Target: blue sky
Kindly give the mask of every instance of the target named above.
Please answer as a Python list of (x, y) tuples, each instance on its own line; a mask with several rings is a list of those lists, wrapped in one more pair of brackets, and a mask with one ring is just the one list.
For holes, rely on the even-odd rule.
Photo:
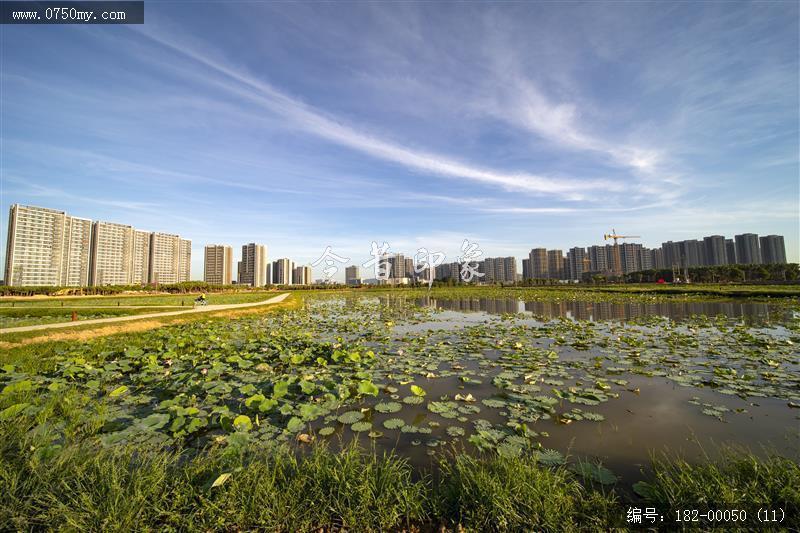
[(797, 262), (800, 207), (798, 184), (798, 3), (410, 3), (147, 2), (144, 26), (2, 26), (2, 232), (4, 244), (9, 204), (52, 206), (83, 217), (131, 224), (142, 229), (178, 233), (193, 240), (193, 278), (202, 278), (202, 245), (218, 241), (235, 247), (254, 241), (268, 244), (270, 260), (288, 256), (300, 263), (316, 260), (326, 247), (358, 264), (368, 259), (371, 240), (386, 241), (394, 251), (412, 254), (421, 246), (456, 257), (465, 238), (478, 243), (486, 256), (525, 255), (532, 247), (563, 248), (598, 244), (612, 227), (652, 247), (668, 240), (747, 232), (785, 235), (789, 259)]

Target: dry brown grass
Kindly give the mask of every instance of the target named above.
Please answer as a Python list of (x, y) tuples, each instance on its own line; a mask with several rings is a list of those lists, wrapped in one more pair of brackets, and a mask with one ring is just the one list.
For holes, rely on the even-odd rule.
[[(212, 311), (205, 313), (172, 316), (159, 319), (152, 318), (122, 322), (118, 324), (90, 325), (76, 326), (67, 330), (36, 331), (14, 334), (13, 340), (0, 341), (0, 349), (10, 349), (18, 346), (57, 341), (70, 341), (81, 342), (100, 337), (126, 333), (136, 333), (170, 325), (174, 325), (212, 318), (228, 318), (232, 319), (244, 316), (274, 311), (280, 309), (294, 309), (301, 305), (300, 300), (289, 295), (283, 302), (239, 309)], [(10, 337), (12, 333), (5, 336)]]

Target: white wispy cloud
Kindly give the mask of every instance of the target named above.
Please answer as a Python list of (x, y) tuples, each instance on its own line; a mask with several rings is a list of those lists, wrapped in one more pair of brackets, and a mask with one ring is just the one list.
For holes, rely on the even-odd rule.
[(571, 199), (583, 199), (587, 190), (599, 190), (609, 191), (620, 190), (620, 184), (606, 180), (582, 180), (554, 178), (526, 172), (509, 172), (467, 163), (454, 158), (423, 150), (416, 149), (363, 132), (302, 102), (249, 74), (231, 67), (194, 48), (146, 28), (138, 29), (142, 34), (168, 48), (205, 66), (226, 79), (239, 85), (234, 85), (218, 79), (208, 79), (209, 83), (228, 90), (288, 119), (293, 126), (337, 144), (351, 148), (383, 160), (399, 164), (414, 170), (451, 178), (461, 178), (490, 185), (496, 185), (510, 190), (525, 191), (531, 193), (556, 195)]

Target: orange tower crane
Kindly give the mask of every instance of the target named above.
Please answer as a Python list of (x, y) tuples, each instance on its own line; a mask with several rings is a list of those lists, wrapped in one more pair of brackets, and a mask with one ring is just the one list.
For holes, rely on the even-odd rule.
[(613, 254), (614, 252), (614, 264), (612, 270), (616, 276), (621, 276), (623, 273), (623, 269), (621, 261), (621, 255), (618, 243), (618, 239), (637, 238), (641, 238), (641, 236), (631, 235), (621, 235), (617, 234), (616, 230), (612, 228), (612, 232), (603, 236), (604, 240), (613, 239), (614, 243)]

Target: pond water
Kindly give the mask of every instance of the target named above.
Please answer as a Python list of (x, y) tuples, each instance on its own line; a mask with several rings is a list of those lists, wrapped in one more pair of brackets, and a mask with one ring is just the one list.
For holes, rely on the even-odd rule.
[[(124, 337), (77, 344), (37, 372), (6, 365), (0, 373), (0, 396), (18, 402), (4, 409), (3, 416), (37, 417), (48, 403), (73, 395), (90, 400), (70, 409), (73, 423), (92, 419), (100, 444), (141, 443), (202, 449), (212, 441), (229, 445), (250, 441), (291, 443), (303, 449), (309, 439), (344, 447), (354, 440), (376, 450), (395, 450), (419, 467), (432, 465), (443, 452), (458, 451), (515, 456), (525, 454), (547, 466), (585, 460), (603, 463), (625, 482), (635, 482), (654, 453), (669, 452), (696, 461), (715, 456), (723, 445), (735, 444), (762, 454), (769, 450), (800, 460), (800, 320), (796, 306), (755, 302), (689, 301), (591, 303), (574, 301), (530, 302), (485, 298), (459, 300), (341, 295), (307, 295), (303, 308), (229, 320), (204, 320)], [(65, 438), (62, 422), (45, 421), (31, 431), (59, 443)]]
[(650, 303), (632, 302), (596, 302), (576, 300), (542, 301), (525, 301), (507, 298), (489, 298), (447, 299), (426, 297), (416, 299), (415, 303), (420, 306), (463, 312), (483, 312), (491, 314), (520, 313), (547, 318), (555, 318), (562, 317), (579, 320), (599, 321), (610, 320), (627, 320), (640, 317), (657, 316), (678, 320), (698, 315), (713, 316), (721, 315), (732, 318), (740, 318), (752, 322), (768, 322), (775, 319), (782, 320), (792, 313), (781, 306), (761, 302), (741, 301), (704, 301), (682, 302), (667, 301)]
[[(511, 299), (445, 299), (421, 298), (413, 303), (431, 313), (407, 321), (397, 320), (390, 343), (374, 344), (376, 351), (391, 346), (394, 350), (425, 351), (425, 346), (449, 346), (444, 352), (434, 348), (425, 360), (429, 376), (413, 381), (427, 391), (425, 403), (403, 407), (399, 414), (368, 412), (364, 418), (380, 429), (384, 421), (400, 416), (405, 423), (425, 431), (391, 432), (376, 440), (359, 434), (361, 444), (397, 449), (419, 466), (428, 465), (435, 448), (474, 449), (475, 445), (452, 437), (451, 427), (461, 428), (468, 437), (479, 419), (487, 422), (481, 427), (504, 430), (521, 419), (507, 409), (522, 398), (507, 398), (508, 386), (498, 387), (495, 378), (504, 372), (511, 383), (534, 385), (526, 394), (559, 398), (549, 417), (540, 410), (521, 407), (517, 411), (540, 446), (576, 458), (602, 462), (625, 481), (639, 480), (654, 453), (671, 453), (696, 461), (716, 456), (722, 445), (738, 445), (760, 454), (770, 451), (800, 459), (800, 355), (796, 348), (797, 332), (785, 327), (796, 323), (796, 315), (779, 306), (755, 302), (672, 302), (658, 303), (524, 302)], [(456, 394), (473, 396), (477, 402), (454, 402), (462, 406), (476, 405), (481, 412), (453, 419), (453, 411), (430, 412), (429, 401), (452, 402)], [(579, 393), (599, 381), (609, 396), (598, 402), (574, 396), (578, 403), (559, 397), (572, 387)], [(508, 365), (508, 350), (490, 345), (496, 339), (518, 342), (533, 351), (526, 364), (524, 352), (516, 363)], [(404, 307), (402, 299), (382, 298), (381, 305)], [(504, 405), (485, 407), (481, 400), (501, 397)], [(461, 377), (467, 371), (481, 383), (464, 383)], [(654, 318), (641, 324), (618, 324), (643, 317)], [(519, 369), (538, 370), (535, 376), (523, 376)], [(542, 362), (543, 350), (556, 355)], [(444, 375), (455, 365), (459, 375)], [(588, 411), (594, 419), (579, 418)], [(474, 341), (483, 337), (490, 346)], [(575, 413), (578, 419), (563, 418)], [(379, 371), (376, 379), (387, 377)]]

